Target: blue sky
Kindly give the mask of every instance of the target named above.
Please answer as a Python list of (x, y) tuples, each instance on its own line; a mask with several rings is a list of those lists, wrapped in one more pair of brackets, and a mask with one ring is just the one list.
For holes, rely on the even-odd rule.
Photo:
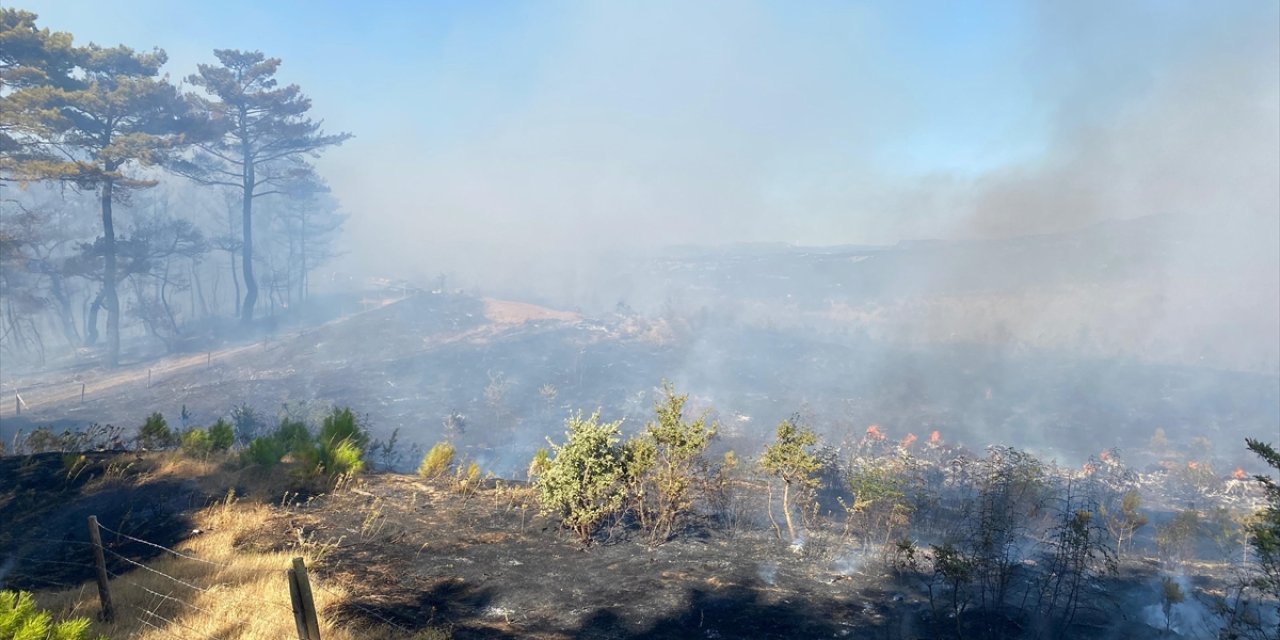
[(24, 3), (48, 27), (72, 32), (81, 41), (165, 48), (175, 79), (189, 74), (217, 48), (259, 49), (283, 60), (280, 79), (300, 84), (329, 128), (358, 136), (320, 163), (352, 217), (355, 242), (373, 254), (392, 236), (449, 245), (480, 241), (511, 247), (537, 242), (549, 246), (663, 244), (688, 241), (891, 242), (906, 238), (1035, 232), (1186, 207), (1268, 211), (1280, 198), (1266, 172), (1277, 166), (1280, 16), (1275, 1), (1212, 3), (1187, 2), (449, 2), (217, 2), (62, 0)]

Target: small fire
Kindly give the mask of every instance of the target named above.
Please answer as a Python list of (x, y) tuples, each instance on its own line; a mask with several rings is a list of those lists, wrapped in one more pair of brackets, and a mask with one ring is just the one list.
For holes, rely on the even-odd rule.
[(1232, 477), (1237, 480), (1244, 480), (1248, 477), (1244, 469), (1237, 467), (1232, 474)]
[(905, 449), (910, 447), (913, 443), (917, 441), (918, 437), (912, 433), (909, 432), (905, 438), (900, 442), (900, 446)]
[(1195, 461), (1189, 461), (1187, 464), (1188, 469), (1191, 470), (1197, 470), (1199, 467), (1199, 463)]
[(1096, 466), (1091, 463), (1086, 463), (1082, 465), (1082, 472), (1086, 475), (1092, 475), (1096, 470)]
[(941, 442), (940, 433), (938, 430), (933, 430), (929, 437), (929, 444), (933, 446), (937, 446)]
[(1103, 461), (1110, 461), (1111, 457), (1110, 453), (1106, 450), (1100, 451), (1099, 458)]
[(866, 431), (866, 438), (875, 441), (880, 441), (885, 439), (885, 435), (880, 430), (879, 425), (871, 424)]

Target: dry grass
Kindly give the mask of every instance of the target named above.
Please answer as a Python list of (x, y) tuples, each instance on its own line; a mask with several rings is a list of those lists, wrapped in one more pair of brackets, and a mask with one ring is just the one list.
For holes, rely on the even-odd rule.
[[(89, 582), (74, 590), (36, 593), (38, 602), (58, 616), (86, 616), (95, 620), (90, 635), (145, 640), (180, 638), (235, 638), (249, 640), (276, 640), (297, 636), (285, 572), (297, 552), (257, 552), (236, 547), (236, 541), (272, 525), (274, 510), (263, 504), (237, 502), (229, 499), (196, 513), (195, 522), (204, 533), (183, 542), (175, 550), (208, 562), (202, 562), (164, 554), (147, 562), (148, 567), (201, 589), (197, 590), (138, 567), (110, 581), (117, 620), (111, 624), (95, 621), (99, 608), (96, 586)], [(429, 630), (411, 634), (383, 626), (337, 625), (325, 615), (350, 595), (342, 585), (326, 582), (312, 573), (311, 581), (324, 639), (333, 640), (412, 638), (447, 638), (447, 632)], [(301, 552), (310, 566), (315, 566), (322, 549), (305, 546)]]

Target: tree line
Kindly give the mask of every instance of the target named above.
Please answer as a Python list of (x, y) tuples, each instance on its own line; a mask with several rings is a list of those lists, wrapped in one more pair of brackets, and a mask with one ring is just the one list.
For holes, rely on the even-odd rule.
[[(71, 34), (38, 26), (36, 13), (4, 7), (0, 16), (0, 251), (3, 264), (0, 286), (4, 317), (0, 346), (15, 356), (44, 351), (41, 323), (55, 325), (69, 346), (94, 346), (99, 338), (100, 315), (105, 312), (106, 362), (119, 365), (122, 309), (146, 331), (172, 348), (187, 322), (216, 315), (221, 271), (210, 266), (212, 252), (226, 252), (235, 296), (231, 311), (245, 326), (253, 322), (265, 295), (273, 308), (304, 300), (308, 293), (308, 274), (333, 255), (335, 237), (345, 217), (310, 161), (351, 137), (350, 133), (329, 133), (310, 114), (312, 103), (296, 84), (282, 85), (276, 76), (282, 61), (257, 51), (214, 50), (214, 59), (176, 85), (162, 70), (168, 58), (163, 50), (137, 51), (127, 46), (77, 45)], [(183, 315), (173, 297), (184, 290), (190, 297), (190, 311)]]

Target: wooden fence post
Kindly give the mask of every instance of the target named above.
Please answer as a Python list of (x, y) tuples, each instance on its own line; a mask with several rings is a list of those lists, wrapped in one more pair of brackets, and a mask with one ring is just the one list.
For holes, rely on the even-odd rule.
[(287, 571), (292, 608), (294, 615), (296, 628), (299, 640), (308, 640), (307, 622), (304, 615), (300, 592), (297, 580), (297, 575), (294, 569), (290, 567)]
[(293, 566), (289, 571), (291, 595), (294, 605), (295, 619), (298, 625), (300, 634), (300, 640), (320, 640), (320, 635), (318, 619), (308, 575), (303, 558), (297, 556), (293, 561)]
[(88, 519), (89, 534), (93, 550), (96, 569), (98, 589), (101, 603), (101, 619), (106, 622), (114, 622), (114, 611), (110, 595), (108, 577), (100, 534), (98, 521), (95, 515), (90, 515)]

